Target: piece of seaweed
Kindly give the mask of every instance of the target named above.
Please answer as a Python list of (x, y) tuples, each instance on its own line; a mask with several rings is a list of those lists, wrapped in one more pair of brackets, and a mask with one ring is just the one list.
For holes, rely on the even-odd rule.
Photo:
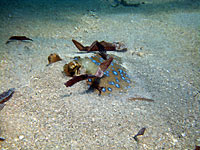
[(110, 58), (101, 63), (95, 75), (95, 76), (100, 77), (101, 77), (105, 74), (104, 73), (106, 70), (110, 65), (113, 60), (113, 57), (110, 57)]
[(4, 108), (5, 104), (0, 104), (0, 111)]
[(16, 89), (13, 88), (9, 89), (9, 90), (4, 92), (1, 94), (0, 95), (0, 104), (4, 104), (6, 102), (11, 98), (15, 91), (15, 90)]
[(84, 46), (80, 43), (77, 41), (73, 39), (72, 40), (72, 41), (77, 48), (81, 51), (88, 51), (86, 52), (98, 51), (102, 53), (102, 52), (111, 51), (116, 51), (123, 52), (127, 50), (127, 48), (125, 48), (124, 44), (123, 44), (119, 42), (109, 43), (110, 42), (100, 41), (102, 42), (95, 41), (89, 46)]
[(0, 136), (0, 141), (5, 141), (5, 138), (1, 137)]
[(92, 78), (93, 78), (97, 77), (93, 75), (84, 74), (79, 76), (74, 76), (72, 79), (68, 80), (65, 84), (66, 87), (70, 87), (76, 83), (80, 81)]
[(45, 66), (49, 66), (49, 65), (58, 61), (62, 61), (62, 60), (58, 54), (54, 53), (52, 55), (51, 53), (48, 57), (48, 62), (50, 63)]
[(196, 145), (195, 148), (195, 150), (200, 150), (200, 146)]
[(122, 6), (131, 7), (137, 7), (141, 4), (139, 3), (131, 4), (124, 0), (121, 0), (120, 4), (124, 5)]
[(140, 97), (132, 97), (127, 100), (137, 101), (135, 100), (137, 100), (150, 102), (154, 102), (154, 100), (146, 98)]
[(138, 7), (142, 4), (145, 4), (145, 2), (137, 3), (129, 3), (125, 0), (115, 0), (116, 4), (115, 5), (111, 5), (112, 7), (116, 7), (120, 5), (120, 4), (126, 7)]
[(143, 128), (141, 129), (140, 129), (138, 133), (133, 137), (135, 140), (135, 141), (139, 141), (138, 140), (137, 136), (144, 135), (144, 133), (146, 129), (147, 128)]
[(11, 36), (6, 43), (7, 44), (12, 41), (18, 40), (21, 41), (27, 41), (25, 40), (33, 41), (33, 40), (25, 36)]

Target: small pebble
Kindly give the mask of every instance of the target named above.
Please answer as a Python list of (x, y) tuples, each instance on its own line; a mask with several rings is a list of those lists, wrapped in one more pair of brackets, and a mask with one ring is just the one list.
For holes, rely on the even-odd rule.
[(144, 56), (144, 53), (142, 52), (137, 52), (136, 55), (142, 57)]
[(181, 133), (182, 137), (185, 137), (187, 135), (185, 133)]
[(19, 137), (20, 140), (24, 139), (24, 137), (25, 136), (21, 135)]
[(0, 137), (0, 141), (4, 141), (5, 139), (6, 138)]
[(134, 108), (134, 111), (140, 111), (140, 108)]

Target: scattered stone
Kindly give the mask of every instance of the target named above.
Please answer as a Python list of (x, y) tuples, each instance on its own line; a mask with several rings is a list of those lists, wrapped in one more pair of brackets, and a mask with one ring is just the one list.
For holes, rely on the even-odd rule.
[(5, 141), (5, 138), (1, 137), (0, 136), (0, 141)]
[(20, 140), (24, 139), (24, 135), (20, 135), (19, 137), (19, 141)]
[(48, 56), (48, 60), (49, 64), (48, 65), (58, 61), (61, 61), (62, 60), (58, 54), (54, 53), (55, 54), (51, 54)]

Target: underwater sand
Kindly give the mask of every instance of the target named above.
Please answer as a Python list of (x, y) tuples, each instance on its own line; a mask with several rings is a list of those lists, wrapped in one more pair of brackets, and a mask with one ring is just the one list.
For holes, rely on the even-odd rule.
[[(0, 5), (0, 89), (0, 93), (14, 87), (16, 92), (0, 113), (0, 136), (7, 140), (0, 142), (1, 150), (28, 149), (101, 149), (107, 150), (128, 149), (139, 149), (143, 150), (162, 149), (194, 149), (195, 145), (200, 145), (200, 26), (200, 2), (196, 0), (165, 0), (150, 0), (138, 7), (125, 7), (121, 6), (113, 8), (107, 0), (42, 1), (20, 0), (11, 1), (1, 0)], [(81, 55), (70, 40), (73, 38), (87, 46), (96, 40), (104, 40), (109, 42), (120, 41), (126, 44), (128, 51), (124, 53), (109, 52), (120, 57), (132, 80), (134, 85), (128, 92), (122, 95), (115, 93), (110, 96), (99, 96), (95, 93), (86, 93), (87, 86), (83, 81), (69, 88), (64, 87), (64, 83), (71, 78), (62, 75), (64, 64), (69, 62), (73, 57)], [(35, 40), (31, 42), (22, 42), (18, 41), (5, 44), (8, 38), (14, 35), (24, 35)], [(47, 57), (52, 53), (58, 53), (64, 60), (45, 67), (48, 62)], [(129, 101), (129, 97), (143, 97), (153, 99), (155, 102), (137, 101)], [(144, 135), (139, 137), (138, 143), (132, 138), (143, 127), (147, 128)]]

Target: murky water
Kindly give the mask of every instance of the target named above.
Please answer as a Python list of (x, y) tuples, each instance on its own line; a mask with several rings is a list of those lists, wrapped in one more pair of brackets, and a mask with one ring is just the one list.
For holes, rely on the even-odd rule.
[[(120, 1), (104, 0), (86, 0), (38, 1), (11, 1), (1, 0), (0, 5), (0, 39), (0, 93), (12, 88), (17, 89), (13, 96), (0, 113), (0, 136), (7, 140), (0, 142), (1, 149), (181, 149), (193, 149), (200, 144), (200, 125), (200, 96), (199, 92), (200, 78), (199, 44), (200, 34), (200, 2), (196, 0), (168, 0), (164, 1), (158, 0), (139, 1), (129, 0)], [(88, 88), (85, 82), (80, 82), (69, 88), (65, 88), (64, 83), (71, 78), (62, 75), (64, 64), (70, 62), (74, 56), (88, 57), (94, 53), (78, 53), (78, 49), (72, 43), (72, 38), (87, 46), (96, 40), (110, 42), (124, 42), (129, 51), (123, 52), (107, 52), (117, 56), (121, 59), (121, 64), (127, 71), (133, 83), (133, 87), (123, 94), (115, 93), (111, 96), (99, 96), (95, 93), (89, 93), (85, 92)], [(48, 56), (52, 53), (57, 53), (64, 60), (46, 67)], [(34, 40), (28, 42), (16, 41), (5, 44), (8, 39), (15, 35), (28, 37)], [(129, 97), (142, 97), (152, 99), (155, 102), (141, 101), (130, 101)], [(146, 127), (144, 135), (138, 137), (138, 142), (132, 138), (140, 129)]]

